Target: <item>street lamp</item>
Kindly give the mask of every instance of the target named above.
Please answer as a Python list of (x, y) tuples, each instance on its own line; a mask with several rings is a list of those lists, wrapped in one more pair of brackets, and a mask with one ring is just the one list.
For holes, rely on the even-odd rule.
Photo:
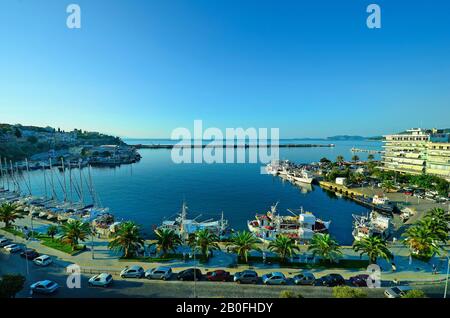
[(447, 257), (447, 271), (445, 287), (444, 294), (444, 299), (445, 299), (447, 295), (448, 283), (449, 279), (450, 263), (450, 258), (448, 255)]

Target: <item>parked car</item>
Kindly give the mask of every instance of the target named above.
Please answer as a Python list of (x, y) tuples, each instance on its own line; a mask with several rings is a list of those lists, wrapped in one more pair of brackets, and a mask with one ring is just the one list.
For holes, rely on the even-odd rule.
[(5, 238), (1, 238), (0, 241), (0, 247), (4, 247), (10, 244), (12, 244), (12, 243), (9, 239)]
[(254, 271), (249, 270), (245, 270), (245, 271), (235, 273), (234, 276), (234, 281), (238, 283), (251, 283), (256, 284), (258, 281), (258, 274)]
[(30, 286), (32, 293), (51, 294), (55, 292), (59, 287), (59, 285), (55, 282), (48, 280), (42, 280), (44, 281), (39, 281), (35, 283)]
[(170, 278), (172, 274), (172, 269), (169, 267), (165, 267), (164, 266), (160, 267), (154, 268), (145, 272), (145, 277), (149, 279), (159, 279), (166, 280), (170, 279)]
[(369, 277), (369, 275), (365, 274), (361, 274), (354, 276), (349, 279), (350, 284), (356, 287), (367, 287), (367, 281)]
[(192, 281), (196, 280), (197, 281), (201, 279), (203, 275), (200, 270), (201, 269), (195, 268), (189, 268), (178, 273), (177, 275), (177, 279), (183, 281)]
[(216, 271), (207, 272), (206, 276), (209, 281), (228, 281), (230, 278), (231, 277), (230, 272), (228, 272), (224, 270), (214, 270)]
[(127, 267), (121, 271), (120, 276), (122, 278), (140, 278), (144, 277), (145, 271), (144, 273), (144, 269), (140, 266), (136, 265), (134, 265), (130, 267)]
[(332, 287), (345, 285), (345, 279), (339, 274), (330, 274), (325, 276), (320, 279), (321, 285), (329, 287)]
[(411, 290), (412, 288), (408, 286), (397, 286), (386, 289), (384, 292), (384, 295), (388, 298), (400, 298), (405, 295), (407, 291)]
[(33, 260), (34, 263), (39, 266), (47, 266), (51, 264), (52, 262), (52, 260), (50, 256), (46, 255), (41, 255)]
[(21, 249), (22, 251), (22, 247), (16, 244), (11, 244), (4, 247), (4, 249), (10, 253), (15, 253), (20, 251)]
[(268, 285), (283, 285), (287, 283), (287, 282), (286, 278), (284, 274), (280, 272), (272, 272), (262, 276), (262, 280), (263, 284)]
[(26, 249), (20, 253), (20, 256), (29, 260), (33, 260), (38, 257), (39, 257), (40, 254), (35, 250), (33, 249)]
[(310, 272), (305, 272), (307, 271), (303, 272), (294, 276), (293, 279), (295, 284), (298, 285), (312, 285), (314, 284), (316, 279), (314, 275)]
[(113, 282), (113, 278), (111, 274), (107, 273), (102, 273), (91, 277), (88, 281), (88, 285), (92, 287), (93, 286), (107, 287), (111, 285)]

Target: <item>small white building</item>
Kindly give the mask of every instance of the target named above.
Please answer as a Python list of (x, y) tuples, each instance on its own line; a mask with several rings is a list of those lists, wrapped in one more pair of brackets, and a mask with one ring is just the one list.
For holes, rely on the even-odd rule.
[(345, 186), (347, 183), (347, 178), (343, 177), (337, 177), (335, 181), (336, 184), (339, 185)]

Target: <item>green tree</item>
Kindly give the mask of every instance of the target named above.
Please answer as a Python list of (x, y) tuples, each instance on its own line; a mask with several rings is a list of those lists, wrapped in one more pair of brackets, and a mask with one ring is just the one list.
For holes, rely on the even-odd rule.
[(195, 233), (195, 239), (193, 245), (194, 247), (198, 247), (200, 249), (202, 256), (203, 259), (208, 259), (210, 254), (213, 250), (220, 250), (219, 243), (218, 245), (219, 238), (214, 234), (207, 229), (203, 229), (198, 231)]
[(413, 289), (408, 291), (400, 298), (427, 298), (426, 294), (421, 290), (415, 289)]
[(324, 157), (320, 159), (320, 163), (326, 164), (331, 163), (331, 161), (325, 157)]
[(3, 275), (1, 279), (0, 280), (0, 298), (15, 298), (16, 294), (23, 289), (26, 280), (24, 276), (20, 275)]
[(260, 251), (260, 249), (258, 246), (259, 241), (251, 232), (245, 231), (241, 231), (243, 232), (238, 232), (232, 235), (229, 242), (225, 244), (232, 249), (231, 250), (236, 253), (241, 260), (245, 260), (246, 264), (248, 261), (248, 255), (251, 250)]
[(376, 236), (372, 236), (367, 238), (363, 238), (360, 240), (354, 243), (353, 248), (356, 252), (360, 252), (360, 256), (367, 254), (369, 258), (371, 264), (376, 264), (379, 257), (383, 258), (389, 261), (393, 258), (393, 254), (389, 250), (387, 246), (387, 242), (381, 238)]
[(308, 251), (312, 252), (313, 256), (318, 256), (324, 260), (330, 262), (334, 262), (338, 260), (342, 255), (342, 251), (341, 253), (340, 247), (336, 240), (332, 238), (329, 234), (315, 233), (308, 247)]
[(367, 298), (367, 293), (366, 293), (360, 289), (347, 286), (334, 286), (332, 292), (334, 298)]
[(127, 221), (119, 225), (113, 235), (112, 239), (109, 243), (108, 247), (113, 250), (119, 251), (123, 252), (123, 258), (130, 258), (136, 255), (137, 251), (144, 245), (144, 240), (141, 235), (140, 229), (138, 225), (131, 221)]
[(5, 223), (5, 227), (8, 228), (12, 222), (13, 224), (17, 218), (18, 219), (23, 218), (23, 217), (18, 210), (18, 206), (15, 204), (11, 204), (13, 203), (5, 202), (7, 203), (3, 203), (0, 207), (0, 221)]
[(394, 185), (393, 181), (389, 180), (384, 180), (386, 181), (382, 182), (382, 189), (387, 192), (390, 192), (390, 190), (394, 189)]
[(47, 235), (49, 235), (53, 240), (54, 238), (54, 237), (58, 232), (59, 230), (57, 226), (55, 225), (49, 225), (49, 227), (47, 229)]
[(344, 157), (342, 155), (338, 155), (336, 158), (336, 162), (339, 163), (343, 163), (344, 161)]
[(429, 227), (429, 221), (421, 220), (415, 225), (408, 228), (402, 235), (405, 239), (404, 240), (404, 244), (410, 248), (412, 254), (424, 258), (429, 258), (436, 254), (440, 254), (441, 247), (439, 246), (439, 242), (441, 238), (442, 233), (438, 233), (434, 232), (432, 228)]
[(352, 156), (352, 161), (355, 162), (359, 161), (360, 160), (359, 156), (355, 155)]
[(373, 161), (374, 159), (374, 155), (373, 154), (369, 154), (368, 157), (368, 161)]
[(21, 138), (22, 136), (22, 134), (21, 130), (16, 127), (15, 130), (14, 134), (17, 138)]
[(287, 257), (291, 257), (294, 253), (299, 251), (299, 247), (296, 243), (295, 240), (284, 235), (280, 235), (273, 241), (269, 244), (268, 249), (277, 253), (279, 256), (282, 263), (286, 263)]
[(79, 243), (79, 241), (85, 241), (91, 233), (91, 229), (90, 225), (79, 220), (72, 220), (74, 221), (69, 221), (60, 227), (60, 231), (62, 234), (61, 239), (72, 247), (72, 250), (75, 250)]
[(156, 245), (158, 252), (162, 253), (164, 257), (165, 256), (166, 256), (169, 251), (175, 251), (178, 246), (181, 245), (181, 240), (180, 236), (170, 229), (156, 229), (155, 232), (157, 240), (158, 241), (152, 245)]
[(448, 238), (448, 234), (450, 230), (450, 212), (445, 211), (444, 209), (435, 207), (427, 212), (425, 216), (423, 225), (429, 228), (432, 232), (436, 233), (442, 243), (446, 245)]

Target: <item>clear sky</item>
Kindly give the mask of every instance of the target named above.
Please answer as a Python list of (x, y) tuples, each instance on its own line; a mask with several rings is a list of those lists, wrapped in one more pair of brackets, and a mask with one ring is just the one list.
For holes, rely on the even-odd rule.
[[(334, 0), (294, 1), (280, 0), (69, 0), (0, 0), (0, 122), (59, 127), (66, 129), (80, 128), (131, 137), (169, 137), (172, 130), (180, 126), (192, 129), (194, 119), (202, 119), (205, 126), (225, 127), (278, 127), (282, 138), (323, 137), (337, 134), (376, 135), (403, 130), (410, 127), (450, 127), (450, 1), (440, 0)], [(366, 27), (366, 6), (377, 2), (382, 8), (382, 29), (371, 30)], [(66, 28), (66, 6), (75, 2), (81, 6), (81, 29), (75, 30)]]

